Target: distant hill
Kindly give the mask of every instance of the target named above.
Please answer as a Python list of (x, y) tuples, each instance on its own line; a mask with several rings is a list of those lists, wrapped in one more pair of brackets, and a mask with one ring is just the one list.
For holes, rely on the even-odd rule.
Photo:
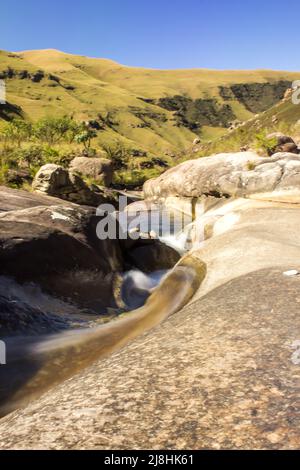
[(156, 70), (124, 66), (109, 60), (91, 58), (68, 54), (55, 50), (37, 50), (18, 53), (0, 51), (0, 78), (6, 79), (8, 106), (1, 108), (0, 119), (10, 119), (15, 115), (22, 115), (25, 119), (35, 120), (43, 116), (69, 114), (80, 120), (97, 120), (100, 124), (97, 141), (99, 145), (120, 141), (129, 148), (152, 155), (173, 155), (187, 150), (197, 136), (203, 141), (214, 140), (225, 134), (233, 121), (247, 121), (257, 114), (267, 111), (281, 100), (293, 80), (300, 79), (300, 73), (294, 73), (264, 70), (248, 71), (222, 71), (202, 69), (182, 70)]

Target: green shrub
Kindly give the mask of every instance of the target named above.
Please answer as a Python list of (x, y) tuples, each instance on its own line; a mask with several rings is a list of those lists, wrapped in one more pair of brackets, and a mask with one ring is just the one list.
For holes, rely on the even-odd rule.
[(277, 145), (277, 141), (276, 137), (274, 138), (269, 138), (268, 139), (266, 130), (262, 130), (262, 131), (255, 135), (257, 149), (261, 149), (267, 153), (268, 155), (272, 155)]
[(19, 118), (16, 118), (11, 121), (4, 124), (1, 131), (1, 137), (4, 142), (10, 142), (20, 147), (22, 142), (29, 140), (32, 135), (32, 124)]
[(9, 164), (2, 162), (2, 160), (1, 158), (0, 165), (0, 185), (4, 185), (6, 184), (6, 180), (9, 169), (10, 169)]
[(111, 145), (107, 145), (103, 144), (102, 146), (103, 150), (107, 153), (108, 157), (113, 163), (114, 169), (117, 170), (124, 169), (128, 167), (130, 152), (123, 144), (119, 142), (116, 142)]
[(36, 122), (33, 129), (33, 133), (35, 138), (42, 142), (52, 145), (56, 144), (62, 141), (72, 142), (79, 131), (80, 125), (75, 122), (72, 118), (68, 117), (57, 118), (55, 117), (48, 117), (40, 120)]
[(97, 136), (97, 132), (95, 130), (87, 128), (83, 128), (85, 129), (81, 129), (79, 133), (75, 135), (75, 141), (79, 144), (83, 144), (84, 149), (87, 153), (90, 150), (91, 144), (92, 139), (96, 137)]

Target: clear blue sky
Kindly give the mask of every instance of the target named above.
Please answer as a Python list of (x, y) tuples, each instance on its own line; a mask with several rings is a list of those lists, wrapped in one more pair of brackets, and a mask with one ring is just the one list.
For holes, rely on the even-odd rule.
[(68, 52), (96, 57), (110, 58), (123, 64), (159, 68), (178, 68), (201, 67), (231, 69), (265, 68), (300, 71), (300, 41), (299, 37), (300, 7), (300, 0), (289, 0), (285, 2), (276, 0), (137, 0), (88, 0), (84, 1), (58, 0), (8, 0), (1, 3), (0, 48), (12, 51), (30, 49), (55, 48)]

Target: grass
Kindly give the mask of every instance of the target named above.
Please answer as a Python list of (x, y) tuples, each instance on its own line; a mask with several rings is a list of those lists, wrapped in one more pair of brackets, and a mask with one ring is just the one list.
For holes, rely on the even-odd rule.
[[(100, 154), (102, 150), (117, 143), (130, 151), (139, 153), (144, 156), (129, 158), (125, 167), (116, 170), (114, 183), (118, 185), (139, 186), (146, 180), (163, 172), (165, 167), (156, 162), (159, 160), (169, 167), (189, 158), (197, 158), (215, 153), (239, 151), (242, 146), (256, 147), (256, 135), (263, 131), (270, 132), (279, 130), (289, 133), (300, 133), (300, 124), (296, 130), (296, 124), (300, 119), (300, 106), (293, 105), (289, 102), (279, 104), (259, 115), (259, 120), (239, 101), (233, 97), (226, 101), (222, 98), (219, 87), (229, 87), (234, 84), (265, 83), (299, 79), (300, 73), (279, 72), (266, 70), (246, 71), (223, 71), (202, 69), (180, 70), (158, 70), (124, 66), (109, 60), (91, 58), (67, 54), (54, 50), (28, 51), (16, 54), (0, 51), (0, 73), (9, 69), (14, 71), (10, 78), (6, 78), (7, 94), (8, 103), (21, 106), (25, 119), (35, 121), (46, 116), (64, 116), (66, 112), (77, 120), (99, 120), (104, 123), (92, 145)], [(158, 105), (161, 98), (171, 98), (177, 95), (194, 100), (198, 99), (215, 100), (218, 106), (229, 105), (239, 121), (247, 122), (244, 126), (229, 133), (227, 128), (217, 125), (204, 125), (195, 132), (181, 124), (175, 113)], [(5, 181), (7, 171), (17, 163), (18, 159), (16, 152), (6, 155), (0, 143), (3, 161), (0, 172), (0, 183)], [(82, 149), (74, 143), (55, 146), (51, 158), (55, 160), (57, 151), (59, 157), (69, 154), (78, 154)], [(193, 147), (193, 142), (196, 137), (200, 137), (201, 145)], [(37, 81), (31, 78), (42, 72), (43, 78)], [(278, 117), (276, 124), (271, 120), (274, 114)], [(26, 69), (28, 78), (20, 78)], [(195, 147), (201, 149), (195, 154)], [(25, 151), (29, 144), (24, 144)], [(0, 118), (0, 133), (2, 123)]]
[[(245, 123), (245, 125), (225, 134), (215, 141), (207, 143), (201, 146), (201, 150), (195, 154), (185, 155), (181, 157), (181, 161), (187, 158), (197, 158), (223, 152), (236, 152), (240, 151), (241, 147), (247, 146), (255, 151), (262, 151), (267, 155), (268, 145), (272, 146), (275, 142), (265, 142), (265, 136), (270, 133), (279, 132), (289, 135), (296, 139), (300, 139), (300, 105), (295, 105), (290, 101), (281, 102), (274, 106), (266, 112), (260, 114), (257, 118), (253, 118)], [(275, 115), (277, 119), (275, 123), (273, 119)]]
[[(235, 83), (265, 82), (300, 78), (300, 74), (284, 72), (262, 71), (221, 71), (201, 69), (183, 70), (155, 70), (133, 67), (126, 67), (109, 60), (91, 58), (67, 54), (54, 50), (28, 51), (14, 55), (4, 51), (0, 52), (0, 71), (10, 67), (18, 72), (26, 69), (31, 75), (41, 69), (46, 76), (39, 82), (33, 82), (29, 79), (21, 79), (17, 76), (6, 80), (8, 101), (21, 106), (27, 118), (35, 120), (47, 115), (63, 116), (67, 110), (78, 120), (95, 119), (99, 113), (103, 115), (111, 113), (114, 123), (99, 134), (96, 144), (100, 147), (102, 143), (108, 143), (117, 139), (125, 145), (145, 151), (151, 156), (161, 156), (167, 153), (180, 153), (188, 150), (197, 134), (184, 127), (176, 126), (173, 113), (158, 106), (154, 103), (148, 103), (139, 98), (158, 100), (163, 97), (178, 95), (187, 96), (193, 99), (200, 98), (215, 98), (221, 105), (223, 101), (219, 94), (219, 86), (228, 86)], [(217, 139), (227, 131), (220, 127), (206, 126), (202, 130), (203, 141)], [(230, 104), (239, 120), (246, 120), (252, 116), (240, 102), (233, 100)], [(134, 108), (147, 116), (142, 119), (136, 116)], [(154, 119), (153, 115), (161, 115), (163, 119)], [(58, 78), (59, 82), (53, 80), (50, 76)]]

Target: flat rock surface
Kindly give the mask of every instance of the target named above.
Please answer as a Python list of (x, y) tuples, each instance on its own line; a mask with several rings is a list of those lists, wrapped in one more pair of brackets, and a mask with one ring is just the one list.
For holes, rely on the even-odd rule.
[(300, 447), (300, 353), (296, 341), (300, 341), (300, 276), (285, 276), (284, 272), (299, 266), (284, 265), (265, 269), (241, 276), (217, 288), (171, 317), (155, 329), (144, 335), (107, 359), (99, 362), (29, 405), (25, 410), (14, 412), (0, 422), (0, 449), (6, 449), (84, 449), (205, 449), (209, 448), (218, 449), (295, 449)]
[(8, 212), (14, 210), (26, 209), (35, 207), (40, 206), (44, 206), (65, 205), (76, 207), (75, 205), (54, 197), (33, 193), (23, 190), (18, 190), (2, 186), (0, 186), (0, 212)]
[(237, 153), (225, 153), (186, 161), (170, 169), (158, 177), (147, 181), (143, 188), (145, 198), (151, 200), (160, 200), (171, 196), (197, 198), (206, 195), (216, 196), (237, 197), (258, 193), (300, 188), (300, 156), (295, 154), (286, 152), (280, 152), (266, 158), (261, 157), (253, 152), (239, 152)]

